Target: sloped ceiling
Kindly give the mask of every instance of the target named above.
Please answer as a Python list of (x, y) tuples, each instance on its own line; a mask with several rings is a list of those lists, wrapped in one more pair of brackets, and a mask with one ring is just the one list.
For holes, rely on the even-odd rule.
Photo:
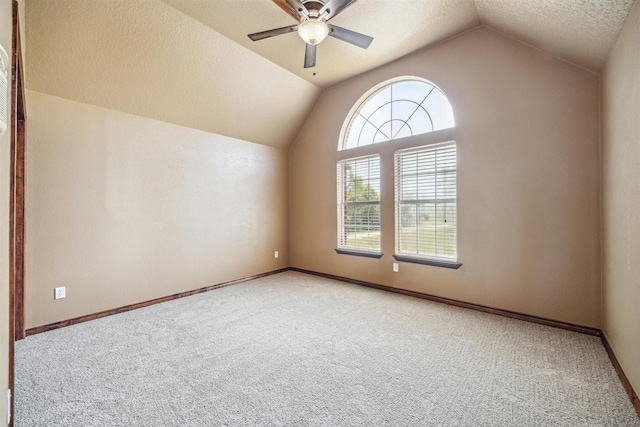
[(479, 25), (480, 21), (472, 0), (361, 0), (346, 9), (330, 23), (374, 37), (374, 41), (367, 51), (330, 37), (318, 45), (316, 68), (303, 69), (305, 45), (296, 32), (255, 42), (248, 39), (247, 34), (295, 24), (297, 22), (270, 0), (215, 0), (161, 0), (238, 43), (295, 74), (323, 88), (382, 65), (423, 47)]
[(270, 0), (216, 0), (161, 0), (226, 36), (295, 74), (323, 88), (382, 65), (416, 50), (481, 24), (488, 26), (596, 73), (600, 71), (632, 5), (633, 0), (360, 0), (341, 13), (330, 23), (375, 37), (374, 41), (366, 51), (330, 37), (318, 46), (317, 66), (312, 69), (303, 69), (304, 43), (295, 32), (255, 42), (248, 39), (247, 34), (295, 24), (294, 20)]
[(295, 138), (320, 93), (319, 88), (243, 47), (158, 0), (26, 0), (26, 83), (27, 89), (244, 140), (280, 148), (287, 148)]
[(479, 16), (482, 23), (531, 45), (597, 73), (602, 70), (609, 52), (614, 44), (627, 16), (632, 8), (634, 0), (475, 0)]
[(249, 40), (246, 34), (294, 24), (294, 20), (269, 0), (26, 0), (26, 83), (28, 89), (275, 147), (287, 147), (292, 143), (320, 94), (321, 89), (372, 69), (412, 52), (480, 25), (485, 25), (596, 73), (600, 71), (635, 0), (360, 0), (334, 19), (331, 23), (375, 37), (372, 45), (366, 51), (330, 37), (318, 46), (318, 67), (304, 70), (304, 42), (294, 33), (255, 42)]

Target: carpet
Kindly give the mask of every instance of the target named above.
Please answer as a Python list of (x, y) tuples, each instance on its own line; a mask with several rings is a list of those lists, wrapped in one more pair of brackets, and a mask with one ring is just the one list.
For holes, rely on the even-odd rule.
[(32, 336), (16, 343), (15, 426), (527, 426), (640, 426), (640, 422), (598, 337), (590, 336), (294, 272), (287, 272)]

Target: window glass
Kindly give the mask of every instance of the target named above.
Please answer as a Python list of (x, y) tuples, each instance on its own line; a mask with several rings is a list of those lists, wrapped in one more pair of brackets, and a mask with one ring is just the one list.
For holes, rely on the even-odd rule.
[(455, 123), (452, 108), (445, 95), (433, 84), (420, 80), (401, 80), (385, 86), (375, 92), (363, 101), (350, 120), (340, 149), (348, 149), (387, 141), (453, 127)]
[(380, 159), (378, 155), (344, 160), (338, 163), (337, 168), (338, 198), (338, 248), (372, 252), (380, 253), (381, 240), (380, 233)]
[(455, 262), (457, 258), (457, 174), (456, 145), (454, 141), (398, 151), (395, 155), (396, 218), (396, 254), (423, 258), (436, 261)]

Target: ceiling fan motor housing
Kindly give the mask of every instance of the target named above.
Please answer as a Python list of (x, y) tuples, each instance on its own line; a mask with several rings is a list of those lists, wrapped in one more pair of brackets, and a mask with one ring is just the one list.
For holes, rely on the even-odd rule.
[[(309, 14), (309, 17), (316, 18), (318, 18), (320, 14), (320, 10), (326, 5), (320, 1), (314, 0), (310, 0), (302, 3), (303, 5), (307, 10)], [(304, 11), (300, 10), (299, 12), (301, 13)]]

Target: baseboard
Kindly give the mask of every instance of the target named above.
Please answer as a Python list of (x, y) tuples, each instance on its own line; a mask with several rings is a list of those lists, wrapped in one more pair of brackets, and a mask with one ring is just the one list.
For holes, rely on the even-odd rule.
[(602, 332), (598, 329), (510, 311), (485, 306), (413, 291), (392, 287), (340, 276), (292, 267), (280, 269), (256, 275), (167, 296), (82, 316), (32, 328), (26, 330), (26, 335), (28, 336), (68, 326), (156, 304), (201, 293), (244, 282), (288, 271), (294, 271), (344, 282), (382, 290), (455, 306), (521, 320), (595, 336), (603, 336)]
[(601, 331), (598, 329), (554, 320), (485, 306), (418, 292), (386, 286), (349, 278), (292, 267), (291, 270), (312, 275), (382, 290), (414, 297), (455, 306), (516, 319), (539, 324), (595, 336), (601, 336)]
[(32, 328), (26, 330), (26, 336), (28, 336), (77, 324), (128, 311), (193, 295), (217, 289), (268, 276), (284, 272), (289, 270), (289, 268), (284, 268), (256, 275), (192, 290), (133, 304), (78, 317)]
[(26, 335), (28, 336), (96, 319), (172, 300), (197, 294), (288, 271), (294, 271), (302, 273), (391, 292), (478, 311), (571, 331), (600, 337), (604, 347), (636, 411), (640, 418), (640, 400), (619, 363), (603, 332), (599, 329), (554, 320), (480, 305), (408, 290), (401, 289), (354, 279), (292, 267), (289, 267), (201, 288), (126, 306), (91, 314), (32, 328), (26, 330)]
[(544, 318), (485, 306), (431, 295), (423, 293), (401, 289), (354, 279), (292, 267), (289, 270), (298, 272), (344, 282), (368, 287), (442, 303), (483, 312), (516, 319), (529, 322), (585, 334), (600, 337), (614, 368), (636, 411), (640, 418), (640, 401), (631, 384), (626, 376), (606, 338), (605, 334), (599, 329)]
[(611, 361), (634, 407), (639, 417), (640, 417), (640, 399), (639, 399), (627, 377), (617, 359), (603, 331), (601, 334), (601, 338), (603, 345), (606, 350)]

